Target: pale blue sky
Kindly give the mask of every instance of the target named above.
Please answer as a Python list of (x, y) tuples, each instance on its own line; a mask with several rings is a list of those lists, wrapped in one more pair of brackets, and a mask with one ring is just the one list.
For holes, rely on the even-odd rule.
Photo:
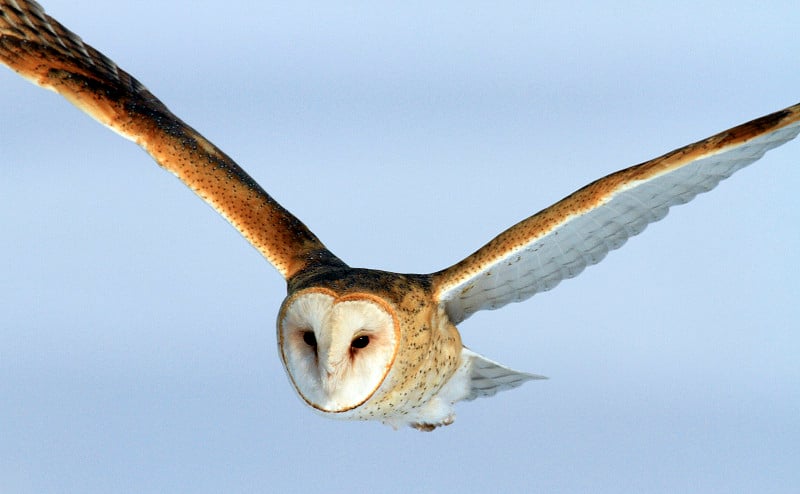
[[(0, 428), (0, 492), (32, 492), (486, 491), (597, 492), (796, 492), (800, 487), (800, 280), (800, 172), (800, 142), (789, 143), (660, 222), (581, 276), (522, 304), (476, 315), (460, 327), (467, 346), (507, 365), (551, 377), (491, 398), (460, 405), (455, 425), (431, 434), (322, 419), (303, 406), (290, 387), (276, 353), (273, 321), (286, 289), (280, 276), (223, 220), (133, 145), (84, 116), (60, 98), (3, 69), (0, 73)], [(349, 264), (408, 272), (431, 272), (456, 262), (505, 228), (596, 178), (800, 100), (797, 2), (685, 4), (503, 4), (414, 2), (392, 7), (303, 3), (43, 0), (47, 11), (142, 81), (176, 113), (221, 147)]]

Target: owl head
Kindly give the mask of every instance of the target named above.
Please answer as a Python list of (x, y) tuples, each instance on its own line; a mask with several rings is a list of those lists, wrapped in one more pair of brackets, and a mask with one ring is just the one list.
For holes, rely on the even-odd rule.
[(312, 288), (295, 293), (285, 300), (280, 310), (277, 324), (279, 348), (283, 363), (293, 385), (300, 396), (308, 405), (325, 414), (344, 414), (358, 408), (373, 396), (385, 380), (391, 369), (398, 351), (400, 336), (400, 327), (392, 307), (384, 299), (365, 293), (359, 293), (340, 296), (325, 288)]

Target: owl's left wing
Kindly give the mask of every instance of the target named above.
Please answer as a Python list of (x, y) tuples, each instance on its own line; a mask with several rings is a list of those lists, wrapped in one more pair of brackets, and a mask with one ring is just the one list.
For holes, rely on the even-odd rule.
[(432, 275), (434, 293), (455, 325), (479, 310), (498, 308), (511, 302), (517, 302), (554, 287), (562, 280), (576, 276), (587, 266), (598, 263), (610, 251), (620, 247), (629, 238), (641, 232), (648, 224), (664, 217), (671, 206), (688, 202), (698, 194), (712, 189), (723, 179), (762, 157), (765, 152), (794, 138), (800, 131), (800, 103), (733, 128), (655, 159), (611, 174), (590, 184), (551, 206), (511, 227), (464, 260)]
[(163, 167), (175, 175), (234, 226), (287, 280), (309, 267), (342, 264), (303, 223), (271, 197), (233, 160), (174, 114), (137, 80), (43, 11), (42, 7), (32, 0), (0, 0), (0, 62), (36, 84), (58, 93), (92, 117), (121, 135), (139, 144)]

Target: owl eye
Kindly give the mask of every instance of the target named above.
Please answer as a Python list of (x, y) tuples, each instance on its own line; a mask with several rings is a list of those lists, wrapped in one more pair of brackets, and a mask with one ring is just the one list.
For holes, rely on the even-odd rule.
[(360, 349), (364, 348), (368, 345), (370, 340), (368, 336), (364, 335), (356, 338), (351, 342), (351, 347), (356, 349)]
[(317, 343), (314, 332), (312, 331), (307, 331), (303, 332), (303, 341), (308, 345), (313, 348), (316, 348), (317, 344)]

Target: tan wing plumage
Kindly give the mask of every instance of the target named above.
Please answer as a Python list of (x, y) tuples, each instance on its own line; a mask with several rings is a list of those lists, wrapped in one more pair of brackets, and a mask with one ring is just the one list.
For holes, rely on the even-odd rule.
[(44, 12), (39, 5), (31, 1), (0, 0), (0, 61), (34, 83), (58, 93), (101, 123), (143, 147), (160, 165), (174, 174), (222, 215), (287, 279), (314, 263), (340, 263), (305, 225), (268, 195), (252, 178), (229, 157), (173, 114), (138, 81)]
[(765, 152), (794, 138), (800, 131), (800, 104), (744, 124), (644, 163), (614, 173), (598, 180), (505, 231), (474, 253), (455, 265), (433, 274), (434, 292), (439, 302), (443, 304), (452, 322), (456, 324), (478, 310), (498, 308), (511, 302), (522, 301), (539, 292), (549, 290), (565, 279), (576, 276), (587, 266), (598, 263), (608, 252), (621, 246), (628, 238), (641, 232), (648, 224), (664, 217), (671, 206), (687, 202), (700, 193), (711, 190), (723, 179), (762, 157)]

